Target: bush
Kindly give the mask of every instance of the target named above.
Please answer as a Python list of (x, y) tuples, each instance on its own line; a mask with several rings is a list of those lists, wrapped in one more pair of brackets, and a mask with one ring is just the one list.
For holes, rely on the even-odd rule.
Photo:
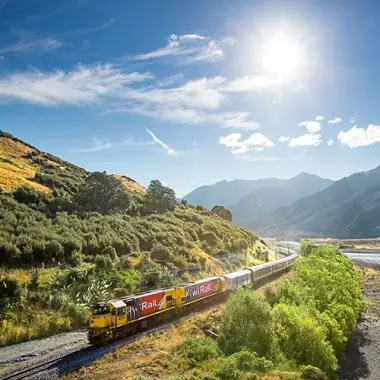
[(240, 370), (237, 367), (236, 361), (230, 358), (224, 358), (226, 359), (222, 359), (218, 362), (220, 363), (218, 368), (217, 369), (214, 373), (217, 378), (221, 380), (242, 380), (244, 375), (244, 373)]
[(285, 355), (287, 359), (291, 360), (300, 365), (304, 364), (316, 366), (329, 373), (335, 372), (337, 368), (337, 362), (332, 345), (327, 340), (325, 329), (320, 325), (316, 319), (309, 315), (307, 309), (289, 305), (279, 304), (274, 307), (272, 314), (275, 334), (279, 344), (280, 348)]
[(319, 368), (309, 365), (301, 368), (301, 379), (304, 380), (327, 380), (327, 378), (324, 372), (319, 369)]
[(244, 288), (240, 288), (234, 293), (230, 297), (227, 303), (226, 310), (222, 318), (220, 326), (221, 342), (226, 353), (233, 353), (239, 351), (243, 348), (247, 348), (248, 350), (257, 352), (261, 356), (266, 356), (270, 349), (272, 342), (272, 336), (273, 330), (270, 306), (263, 297)]
[(269, 371), (273, 368), (273, 364), (269, 359), (268, 361), (265, 357), (259, 358), (256, 353), (245, 350), (232, 354), (230, 358), (235, 361), (238, 369), (242, 371), (257, 371), (265, 373)]
[(181, 355), (185, 357), (189, 360), (191, 364), (196, 364), (201, 361), (216, 357), (221, 354), (219, 347), (216, 341), (210, 338), (206, 337), (197, 337), (193, 338), (187, 338), (180, 344), (178, 348)]

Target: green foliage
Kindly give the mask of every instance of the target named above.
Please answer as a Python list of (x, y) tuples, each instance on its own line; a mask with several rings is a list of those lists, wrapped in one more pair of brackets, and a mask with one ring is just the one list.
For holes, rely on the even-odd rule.
[(109, 175), (105, 172), (95, 172), (86, 178), (84, 185), (80, 189), (74, 198), (74, 202), (80, 205), (85, 211), (89, 211), (103, 213), (108, 213), (112, 211), (123, 210), (127, 210), (129, 206), (130, 200), (128, 193), (126, 191), (124, 184), (118, 179), (111, 175)]
[(270, 349), (272, 342), (273, 327), (271, 317), (271, 310), (269, 305), (264, 298), (259, 295), (254, 293), (247, 289), (241, 288), (234, 292), (230, 297), (227, 303), (226, 310), (222, 318), (220, 326), (221, 342), (222, 346), (227, 353), (231, 353), (236, 352), (244, 348), (257, 352), (261, 356), (266, 356)]
[(218, 345), (216, 341), (210, 338), (204, 337), (196, 337), (194, 338), (186, 338), (178, 347), (180, 354), (187, 359), (191, 365), (195, 365), (203, 360), (205, 360), (219, 356), (221, 353)]
[(269, 371), (274, 367), (272, 361), (268, 360), (264, 357), (259, 357), (255, 352), (251, 352), (245, 349), (235, 353), (230, 356), (230, 360), (231, 359), (235, 361), (238, 369), (245, 372), (256, 371), (260, 372), (265, 373)]
[(301, 379), (304, 380), (327, 380), (327, 377), (324, 372), (319, 369), (319, 368), (309, 365), (301, 368)]
[(242, 380), (244, 375), (242, 371), (238, 369), (236, 361), (232, 358), (223, 358), (218, 361), (218, 367), (214, 373), (214, 374), (218, 379), (223, 380)]
[(174, 190), (168, 187), (163, 185), (159, 180), (152, 180), (148, 187), (148, 191), (145, 198), (145, 203), (146, 213), (163, 213), (171, 211), (174, 211), (175, 207), (177, 203), (175, 194)]
[(309, 364), (321, 368), (327, 372), (333, 373), (337, 367), (337, 360), (334, 354), (334, 351), (331, 345), (327, 340), (324, 328), (311, 316), (303, 308), (295, 306), (283, 304), (277, 304), (273, 310), (273, 315), (274, 331), (280, 348), (287, 358), (298, 364)]
[(317, 248), (317, 245), (316, 245), (312, 242), (309, 240), (304, 240), (303, 242), (302, 240), (300, 247), (300, 251), (301, 255), (305, 256), (309, 256), (312, 252), (313, 250)]
[(232, 222), (232, 215), (231, 211), (227, 209), (223, 206), (214, 206), (211, 211), (224, 219), (230, 222)]

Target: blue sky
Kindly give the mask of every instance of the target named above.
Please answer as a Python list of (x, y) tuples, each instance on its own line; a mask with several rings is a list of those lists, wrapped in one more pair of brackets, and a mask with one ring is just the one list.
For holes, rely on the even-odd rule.
[(44, 150), (91, 170), (104, 170), (129, 176), (145, 185), (157, 178), (174, 188), (180, 197), (200, 185), (238, 178), (252, 179), (270, 176), (288, 178), (304, 171), (335, 179), (380, 165), (380, 111), (379, 107), (380, 5), (377, 1), (263, 1), (182, 1), (64, 0), (0, 0), (0, 129), (10, 132)]

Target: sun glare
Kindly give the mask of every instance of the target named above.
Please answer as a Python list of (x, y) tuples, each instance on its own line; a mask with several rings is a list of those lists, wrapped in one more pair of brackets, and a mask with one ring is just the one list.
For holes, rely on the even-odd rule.
[(301, 49), (297, 42), (289, 36), (282, 33), (276, 35), (264, 43), (261, 55), (262, 62), (265, 70), (271, 73), (281, 80), (286, 79), (299, 69), (301, 68), (302, 60), (302, 54)]

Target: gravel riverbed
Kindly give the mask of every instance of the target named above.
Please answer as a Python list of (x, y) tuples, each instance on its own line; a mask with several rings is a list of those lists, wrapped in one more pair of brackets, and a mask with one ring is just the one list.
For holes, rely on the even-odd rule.
[(366, 298), (370, 301), (372, 305), (369, 311), (362, 316), (358, 323), (345, 351), (340, 359), (339, 380), (380, 380), (380, 271), (380, 254), (377, 260), (367, 258), (369, 257), (358, 257), (352, 258), (355, 264), (364, 267), (368, 267), (377, 271), (371, 276), (366, 278), (364, 285), (364, 291)]

